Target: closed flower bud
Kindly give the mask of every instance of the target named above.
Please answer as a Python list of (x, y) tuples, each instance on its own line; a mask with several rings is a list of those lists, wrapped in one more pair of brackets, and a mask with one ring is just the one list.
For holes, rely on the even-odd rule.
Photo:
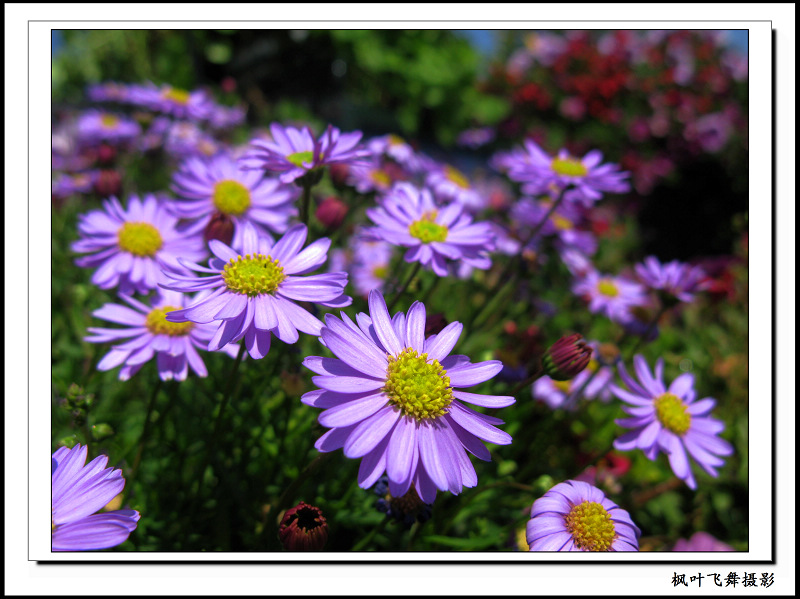
[(348, 211), (347, 205), (338, 198), (334, 196), (330, 196), (323, 200), (317, 208), (315, 215), (318, 220), (326, 227), (330, 229), (338, 228), (342, 223)]
[(233, 220), (226, 215), (217, 211), (211, 218), (204, 231), (203, 237), (207, 244), (212, 239), (218, 240), (229, 246), (233, 240), (235, 227)]
[(575, 333), (561, 338), (548, 349), (542, 359), (543, 371), (552, 379), (558, 381), (565, 381), (573, 378), (587, 367), (590, 361), (592, 353), (592, 348), (588, 346), (580, 334)]
[(284, 547), (287, 551), (319, 551), (323, 549), (328, 537), (328, 527), (326, 521), (319, 508), (300, 502), (297, 506), (287, 511), (282, 519), (279, 530), (279, 535)]
[(122, 179), (121, 175), (118, 171), (111, 169), (106, 169), (99, 172), (94, 182), (94, 188), (96, 193), (102, 197), (115, 196), (120, 195), (122, 184)]

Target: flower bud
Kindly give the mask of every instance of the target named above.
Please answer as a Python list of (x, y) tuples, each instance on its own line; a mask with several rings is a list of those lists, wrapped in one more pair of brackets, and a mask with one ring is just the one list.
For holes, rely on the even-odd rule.
[(580, 334), (575, 333), (561, 338), (546, 351), (542, 361), (543, 371), (552, 379), (558, 381), (565, 381), (573, 378), (587, 367), (590, 361), (592, 353), (592, 348), (588, 346)]
[(206, 243), (213, 239), (218, 240), (227, 245), (230, 245), (234, 237), (235, 227), (233, 220), (226, 215), (216, 211), (211, 217), (204, 231), (203, 236)]
[(120, 194), (122, 186), (122, 176), (118, 171), (111, 169), (105, 169), (98, 173), (94, 182), (94, 188), (97, 194), (103, 197), (116, 196)]
[(316, 210), (315, 216), (324, 226), (330, 229), (336, 229), (341, 225), (348, 211), (348, 206), (338, 198), (334, 196), (329, 196), (319, 204)]
[(326, 521), (319, 508), (301, 502), (295, 507), (286, 511), (281, 521), (279, 535), (284, 547), (287, 551), (320, 551), (324, 546), (328, 537), (328, 527)]

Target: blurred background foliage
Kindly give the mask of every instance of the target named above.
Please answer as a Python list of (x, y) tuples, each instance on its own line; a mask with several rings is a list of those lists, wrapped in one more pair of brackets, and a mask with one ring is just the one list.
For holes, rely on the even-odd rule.
[[(668, 313), (660, 324), (661, 336), (645, 349), (649, 358), (663, 356), (667, 381), (686, 371), (696, 372), (701, 394), (718, 399), (716, 416), (726, 421), (725, 437), (737, 448), (716, 480), (698, 472), (699, 490), (694, 493), (674, 478), (663, 456), (651, 463), (639, 452), (629, 452), (630, 469), (606, 489), (643, 530), (642, 549), (667, 551), (676, 540), (703, 529), (740, 550), (748, 549), (748, 337), (746, 127), (720, 152), (692, 153), (673, 136), (649, 137), (633, 144), (625, 126), (643, 110), (644, 91), (619, 92), (623, 121), (566, 116), (555, 98), (555, 79), (544, 76), (551, 66), (530, 67), (518, 78), (508, 78), (509, 60), (526, 45), (527, 32), (496, 32), (491, 55), (482, 54), (463, 36), (450, 31), (284, 31), (168, 30), (97, 31), (63, 30), (54, 37), (53, 80), (54, 114), (86, 106), (86, 84), (104, 81), (168, 83), (186, 89), (208, 87), (224, 105), (245, 102), (249, 127), (263, 127), (273, 120), (363, 130), (366, 136), (400, 133), (417, 146), (467, 169), (485, 165), (492, 153), (532, 136), (553, 152), (563, 144), (577, 151), (599, 147), (610, 161), (623, 162), (630, 147), (643, 162), (675, 150), (671, 170), (630, 195), (604, 200), (607, 225), (595, 263), (599, 269), (614, 273), (654, 252), (662, 259), (718, 256), (714, 289), (680, 311)], [(223, 394), (212, 382), (225, 379), (232, 360), (220, 354), (204, 354), (210, 378), (159, 385), (151, 363), (130, 381), (120, 384), (116, 373), (95, 370), (105, 349), (82, 341), (87, 327), (99, 324), (90, 313), (115, 297), (89, 284), (91, 272), (74, 266), (71, 250), (78, 215), (100, 205), (100, 194), (58, 202), (52, 224), (52, 361), (54, 446), (90, 439), (93, 451), (116, 456), (129, 477), (148, 402), (156, 397), (146, 458), (125, 491), (125, 502), (143, 514), (139, 527), (119, 551), (279, 550), (273, 528), (277, 498), (316, 454), (313, 443), (323, 432), (314, 409), (300, 404), (295, 397), (311, 388), (310, 373), (300, 366), (302, 356), (320, 354), (318, 341), (308, 336), (269, 355), (270, 361), (242, 364), (240, 401), (230, 405), (229, 423), (212, 466), (199, 473), (212, 415)], [(525, 394), (500, 414), (515, 442), (507, 447), (492, 446), (493, 462), (474, 461), (480, 483), (459, 496), (439, 493), (431, 521), (406, 530), (374, 509), (376, 495), (355, 485), (358, 462), (334, 453), (320, 475), (305, 482), (295, 496), (322, 508), (332, 529), (327, 550), (513, 550), (533, 502), (556, 483), (575, 476), (607, 453), (618, 433), (619, 403), (583, 402), (576, 412), (553, 411)], [(586, 338), (619, 343), (623, 353), (629, 349), (617, 324), (591, 315), (567, 289), (570, 273), (555, 259), (541, 265), (531, 263), (515, 295), (497, 299), (503, 310), (489, 311), (484, 324), (460, 341), (458, 350), (477, 361), (517, 353), (554, 341), (566, 330), (581, 330)], [(427, 304), (429, 313), (441, 313), (448, 321), (463, 320), (489, 300), (480, 289), (497, 272), (477, 273), (466, 294), (458, 281), (442, 281)], [(136, 189), (159, 189), (170, 178), (168, 168), (132, 163)], [(460, 133), (471, 127), (492, 127), (493, 141), (472, 151), (454, 145)], [(95, 398), (88, 417), (77, 416), (63, 405), (73, 383)], [(397, 309), (407, 309), (412, 297), (433, 286), (433, 273), (422, 273)], [(509, 384), (495, 379), (477, 391), (504, 394)], [(727, 91), (746, 110), (746, 82)], [(565, 72), (581, 74), (580, 65), (566, 65)]]

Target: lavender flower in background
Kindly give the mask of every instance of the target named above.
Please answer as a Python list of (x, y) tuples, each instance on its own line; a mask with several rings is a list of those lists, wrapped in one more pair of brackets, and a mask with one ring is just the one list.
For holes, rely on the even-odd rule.
[(147, 84), (131, 86), (128, 93), (127, 101), (132, 104), (171, 116), (177, 119), (186, 119), (198, 122), (206, 120), (210, 117), (215, 105), (211, 96), (204, 90), (189, 91), (168, 85), (158, 87), (148, 82)]
[(593, 269), (577, 279), (573, 286), (573, 293), (586, 299), (589, 303), (590, 312), (604, 314), (610, 319), (623, 325), (634, 319), (631, 310), (636, 307), (645, 305), (647, 299), (644, 288), (639, 284), (622, 277), (616, 277), (599, 273)]
[(177, 216), (192, 221), (191, 230), (204, 230), (215, 214), (220, 214), (231, 220), (234, 226), (234, 235), (230, 246), (241, 247), (243, 240), (244, 223), (251, 222), (260, 236), (269, 236), (269, 232), (280, 233), (286, 232), (289, 218), (296, 215), (297, 211), (293, 204), (297, 194), (295, 189), (282, 184), (276, 179), (265, 178), (263, 172), (240, 170), (237, 162), (229, 153), (223, 153), (211, 158), (202, 159), (195, 157), (185, 160), (173, 176), (172, 189), (179, 198), (170, 205)]
[(696, 293), (707, 288), (706, 273), (699, 267), (694, 267), (676, 260), (663, 264), (654, 256), (649, 256), (641, 263), (634, 266), (635, 270), (641, 281), (654, 290), (663, 292), (683, 302), (692, 302)]
[(422, 162), (419, 155), (415, 151), (413, 147), (400, 137), (394, 134), (390, 134), (370, 139), (367, 143), (367, 150), (374, 156), (382, 156), (387, 157), (408, 170), (409, 172), (414, 174), (422, 171)]
[(157, 141), (154, 136), (155, 148), (162, 144), (165, 151), (176, 159), (183, 159), (189, 156), (210, 157), (218, 153), (222, 147), (213, 137), (201, 129), (198, 125), (191, 121), (178, 121), (170, 123), (163, 135)]
[[(93, 312), (93, 317), (124, 325), (125, 328), (88, 328), (89, 335), (83, 340), (94, 343), (116, 343), (97, 365), (98, 370), (105, 371), (121, 365), (119, 380), (128, 380), (147, 362), (155, 357), (159, 375), (162, 380), (185, 381), (190, 367), (199, 377), (206, 377), (208, 373), (196, 347), (205, 350), (216, 330), (212, 324), (196, 324), (191, 322), (175, 323), (166, 320), (166, 315), (170, 312), (184, 308), (190, 300), (184, 294), (167, 290), (162, 290), (148, 305), (131, 297), (120, 296), (130, 307), (110, 303)], [(229, 353), (235, 354), (236, 348), (229, 348)]]
[(435, 197), (443, 203), (456, 202), (474, 212), (485, 206), (487, 202), (464, 174), (457, 169), (449, 165), (441, 165), (429, 172), (426, 181), (426, 186), (431, 189)]
[(708, 533), (700, 531), (693, 534), (688, 540), (684, 539), (679, 539), (671, 550), (674, 552), (731, 552), (736, 550), (733, 547), (717, 539)]
[(103, 210), (93, 211), (79, 216), (78, 228), (81, 238), (72, 244), (72, 251), (91, 254), (77, 259), (76, 265), (86, 268), (97, 268), (91, 279), (92, 283), (103, 289), (119, 288), (120, 294), (131, 295), (135, 292), (144, 294), (157, 287), (159, 273), (163, 270), (186, 272), (177, 259), (200, 260), (206, 255), (200, 237), (182, 235), (176, 228), (178, 219), (170, 214), (155, 195), (147, 194), (142, 201), (135, 194), (129, 197), (127, 210), (114, 196), (103, 202)]
[(698, 488), (689, 463), (687, 453), (712, 477), (718, 477), (717, 469), (725, 463), (721, 456), (730, 456), (734, 450), (728, 442), (715, 436), (724, 430), (724, 423), (709, 416), (717, 401), (709, 397), (696, 401), (696, 392), (694, 388), (694, 376), (690, 373), (681, 374), (666, 388), (663, 379), (663, 359), (658, 359), (653, 375), (642, 355), (634, 356), (634, 366), (638, 381), (629, 376), (622, 363), (619, 364), (619, 373), (627, 389), (615, 385), (611, 386), (612, 393), (628, 405), (622, 408), (631, 418), (616, 420), (617, 424), (630, 430), (615, 441), (614, 446), (617, 450), (626, 451), (641, 449), (650, 460), (655, 460), (660, 450), (667, 454), (673, 472), (693, 490)]
[(491, 456), (480, 440), (504, 445), (511, 443), (511, 436), (495, 428), (502, 420), (475, 412), (461, 402), (492, 408), (506, 407), (514, 403), (514, 397), (484, 395), (464, 392), (457, 388), (474, 386), (495, 376), (503, 368), (499, 360), (472, 364), (467, 356), (450, 354), (463, 329), (459, 322), (450, 323), (439, 333), (425, 339), (426, 312), (423, 303), (415, 302), (406, 314), (400, 312), (391, 318), (381, 293), (374, 291), (369, 296), (370, 315), (359, 313), (355, 323), (343, 313), (340, 319), (328, 313), (320, 339), (337, 358), (307, 357), (302, 364), (317, 374), (312, 380), (320, 389), (304, 394), (302, 402), (324, 410), (317, 420), (330, 429), (314, 445), (320, 452), (328, 452), (343, 448), (346, 457), (362, 459), (358, 477), (359, 487), (369, 488), (386, 472), (392, 497), (403, 497), (413, 485), (423, 503), (433, 503), (437, 489), (455, 494), (477, 484), (477, 476), (466, 451), (487, 462)]
[(136, 528), (140, 515), (138, 511), (128, 509), (96, 513), (121, 492), (125, 484), (121, 469), (105, 468), (109, 457), (102, 454), (86, 465), (87, 447), (78, 444), (71, 449), (62, 446), (52, 454), (52, 551), (84, 551), (110, 548), (123, 543)]
[(359, 295), (366, 298), (372, 289), (382, 291), (388, 277), (392, 252), (392, 247), (389, 243), (382, 241), (374, 241), (361, 237), (357, 232), (351, 239), (350, 244), (352, 248), (353, 262), (349, 270), (353, 285)]
[(210, 260), (208, 268), (186, 261), (182, 263), (192, 270), (213, 276), (195, 277), (165, 273), (172, 281), (162, 287), (185, 292), (213, 290), (210, 294), (186, 308), (168, 313), (168, 322), (220, 323), (208, 346), (209, 351), (215, 351), (242, 338), (251, 357), (258, 360), (268, 354), (272, 333), (285, 343), (293, 344), (299, 340), (298, 330), (308, 334), (319, 335), (323, 323), (294, 301), (311, 302), (329, 307), (345, 307), (353, 301), (342, 292), (347, 283), (347, 273), (341, 272), (320, 274), (300, 277), (321, 267), (326, 260), (331, 239), (321, 238), (301, 251), (308, 235), (305, 225), (295, 225), (276, 243), (258, 234), (252, 223), (246, 223), (240, 253), (218, 240), (211, 240), (208, 245), (214, 255)]
[(491, 142), (495, 139), (496, 135), (495, 129), (491, 127), (482, 127), (480, 128), (468, 129), (459, 134), (457, 138), (456, 143), (460, 146), (472, 149), (476, 149), (485, 145)]
[(532, 551), (638, 551), (638, 540), (642, 532), (633, 522), (628, 512), (607, 498), (601, 490), (585, 482), (569, 480), (555, 486), (533, 503), (530, 520), (527, 525), (527, 541)]
[(522, 183), (523, 192), (533, 195), (548, 193), (559, 193), (566, 188), (564, 199), (568, 201), (574, 201), (590, 207), (606, 193), (624, 193), (630, 190), (630, 185), (626, 180), (630, 173), (619, 171), (616, 164), (602, 164), (602, 153), (594, 149), (581, 158), (573, 157), (567, 151), (562, 149), (555, 158), (548, 155), (533, 140), (525, 140), (523, 149), (517, 149), (497, 159), (496, 164), (507, 170), (507, 176), (514, 181)]
[(130, 91), (130, 86), (126, 84), (110, 81), (96, 84), (89, 84), (86, 91), (88, 99), (93, 102), (109, 102), (124, 103), (128, 102)]
[(471, 217), (463, 212), (463, 207), (456, 202), (440, 208), (436, 205), (429, 190), (419, 189), (408, 183), (397, 183), (391, 192), (381, 199), (377, 208), (367, 209), (366, 214), (377, 226), (370, 229), (369, 234), (393, 244), (409, 248), (403, 257), (406, 262), (418, 262), (434, 271), (438, 276), (448, 276), (447, 260), (462, 261), (475, 268), (486, 269), (492, 264), (487, 254), (495, 248), (493, 231), (488, 223), (473, 223)]
[(272, 123), (270, 127), (272, 141), (256, 139), (251, 142), (252, 148), (240, 161), (241, 167), (246, 170), (260, 169), (280, 173), (280, 180), (284, 183), (290, 183), (312, 171), (326, 165), (339, 164), (360, 164), (370, 155), (369, 151), (358, 145), (362, 135), (360, 131), (342, 134), (338, 129), (330, 125), (319, 139), (315, 139), (309, 127), (300, 130), (293, 127), (284, 127), (277, 123)]
[(139, 124), (125, 116), (95, 110), (91, 110), (79, 115), (77, 123), (77, 133), (78, 139), (82, 144), (91, 145), (105, 142), (116, 145), (130, 142), (140, 135), (141, 131)]

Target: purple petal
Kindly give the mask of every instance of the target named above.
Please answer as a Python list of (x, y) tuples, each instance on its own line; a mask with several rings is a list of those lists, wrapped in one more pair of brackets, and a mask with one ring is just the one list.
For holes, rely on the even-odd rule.
[(370, 417), (358, 424), (347, 440), (344, 447), (344, 455), (349, 458), (359, 458), (373, 450), (391, 431), (400, 417), (399, 412), (390, 406), (386, 406)]
[(448, 369), (447, 374), (450, 379), (451, 386), (456, 387), (466, 387), (473, 386), (486, 381), (497, 375), (503, 368), (502, 362), (495, 360), (461, 366), (452, 369)]

